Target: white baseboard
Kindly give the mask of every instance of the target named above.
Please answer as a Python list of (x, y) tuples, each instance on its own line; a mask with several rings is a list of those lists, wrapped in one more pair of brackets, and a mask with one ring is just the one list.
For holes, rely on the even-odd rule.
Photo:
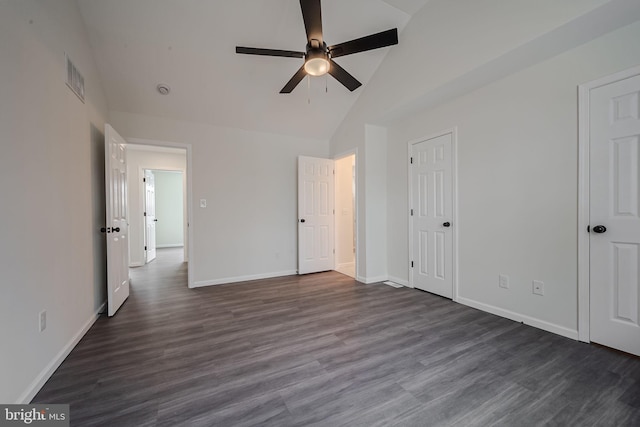
[(406, 287), (411, 287), (409, 284), (408, 280), (397, 278), (399, 277), (389, 276), (388, 279), (390, 281), (397, 283)]
[(367, 284), (369, 284), (381, 282), (388, 280), (388, 276), (367, 277), (359, 276), (358, 275), (357, 281)]
[(156, 249), (171, 248), (180, 248), (184, 247), (184, 244), (180, 243), (175, 243), (177, 244), (172, 244), (156, 245)]
[(458, 297), (457, 302), (464, 305), (519, 322), (550, 332), (576, 340), (578, 340), (578, 331), (532, 317), (524, 315), (504, 309), (463, 297)]
[(349, 263), (345, 263), (337, 264), (335, 270), (336, 271), (349, 276), (352, 277), (351, 274), (355, 269), (355, 262), (351, 262)]
[(144, 266), (146, 264), (139, 262), (133, 262), (129, 264), (129, 268), (135, 268)]
[(105, 301), (85, 323), (82, 327), (62, 349), (56, 356), (38, 375), (34, 380), (20, 396), (17, 403), (20, 404), (28, 404), (35, 396), (46, 382), (66, 358), (99, 317), (99, 314), (105, 309), (106, 303)]
[(289, 270), (285, 271), (251, 275), (230, 277), (210, 280), (200, 281), (194, 282), (192, 288), (208, 286), (241, 282), (263, 279), (278, 277), (296, 275), (298, 270)]
[(342, 269), (349, 268), (355, 266), (355, 262), (351, 262), (347, 263), (341, 263), (336, 265), (336, 269)]

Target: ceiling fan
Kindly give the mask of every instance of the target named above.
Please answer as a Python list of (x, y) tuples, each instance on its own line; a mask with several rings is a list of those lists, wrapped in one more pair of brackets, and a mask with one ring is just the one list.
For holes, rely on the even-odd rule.
[(304, 58), (305, 62), (302, 66), (282, 89), (279, 93), (291, 93), (296, 86), (301, 82), (306, 75), (319, 76), (328, 73), (352, 92), (362, 85), (358, 80), (337, 64), (333, 59), (339, 57), (398, 44), (397, 28), (392, 29), (328, 47), (323, 38), (321, 10), (321, 0), (300, 0), (302, 12), (307, 38), (306, 52), (236, 46), (236, 53), (243, 54), (284, 57), (297, 58)]

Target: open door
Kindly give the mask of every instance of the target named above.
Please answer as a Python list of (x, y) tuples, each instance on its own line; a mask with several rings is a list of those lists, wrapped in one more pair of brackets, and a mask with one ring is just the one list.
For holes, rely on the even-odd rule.
[(639, 113), (640, 73), (590, 90), (589, 116), (589, 151), (590, 155), (589, 172), (590, 189), (589, 200), (589, 226), (590, 340), (640, 357), (640, 206), (639, 202), (640, 186), (640, 117)]
[(129, 295), (128, 252), (128, 227), (126, 161), (126, 142), (110, 125), (105, 124), (105, 167), (106, 201), (107, 265), (107, 282), (108, 316), (113, 316)]
[(145, 210), (144, 214), (145, 218), (145, 241), (146, 263), (153, 261), (156, 257), (156, 224), (157, 220), (156, 215), (155, 177), (155, 176), (152, 170), (144, 170), (145, 192)]
[(298, 273), (303, 274), (330, 270), (334, 269), (334, 161), (329, 159), (313, 158), (300, 156), (298, 160), (298, 254), (299, 258)]

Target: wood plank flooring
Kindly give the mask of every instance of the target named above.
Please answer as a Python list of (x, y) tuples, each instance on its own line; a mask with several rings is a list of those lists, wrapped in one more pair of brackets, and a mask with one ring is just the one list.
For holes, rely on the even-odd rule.
[(33, 400), (38, 403), (70, 403), (72, 426), (443, 426), (640, 426), (640, 359), (594, 345), (580, 343), (451, 302), (440, 297), (407, 288), (396, 289), (382, 284), (364, 285), (336, 272), (279, 278), (194, 289), (186, 288), (186, 264), (181, 264), (181, 250), (158, 250), (158, 260), (133, 271), (131, 296), (113, 319), (100, 318)]

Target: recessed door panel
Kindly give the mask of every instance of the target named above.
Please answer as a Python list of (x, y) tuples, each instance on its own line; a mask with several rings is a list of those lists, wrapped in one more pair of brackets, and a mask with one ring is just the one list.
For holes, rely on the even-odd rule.
[(429, 234), (427, 230), (420, 230), (419, 233), (418, 260), (419, 258), (418, 267), (418, 271), (421, 276), (429, 276), (429, 238), (428, 240)]
[(633, 136), (614, 140), (610, 143), (612, 151), (611, 156), (613, 162), (612, 171), (615, 175), (613, 181), (613, 191), (614, 203), (612, 203), (613, 212), (612, 216), (629, 216), (638, 217), (639, 185), (638, 167), (639, 157), (639, 152), (638, 147), (640, 138), (637, 134)]
[(638, 244), (629, 244), (616, 243), (612, 244), (614, 269), (612, 269), (613, 275), (611, 278), (613, 294), (612, 299), (614, 306), (612, 312), (614, 319), (625, 322), (637, 327), (639, 315), (639, 296), (638, 287), (633, 285), (638, 283), (639, 256)]

